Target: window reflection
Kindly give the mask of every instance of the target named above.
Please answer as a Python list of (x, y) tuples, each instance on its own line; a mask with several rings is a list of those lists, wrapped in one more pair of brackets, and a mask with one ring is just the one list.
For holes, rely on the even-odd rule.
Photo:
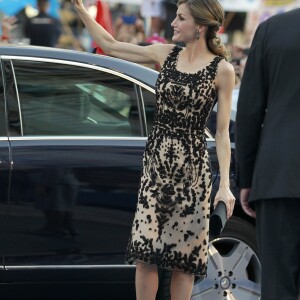
[(132, 82), (108, 73), (76, 66), (41, 62), (14, 61), (14, 67), (20, 101), (24, 136), (33, 135), (68, 135), (91, 136), (141, 136), (141, 128), (139, 119), (136, 93)]

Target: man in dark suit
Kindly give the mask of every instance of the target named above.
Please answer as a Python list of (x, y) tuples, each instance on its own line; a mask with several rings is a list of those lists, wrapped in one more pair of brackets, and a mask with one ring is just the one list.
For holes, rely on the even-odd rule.
[(39, 12), (38, 15), (28, 20), (25, 26), (25, 33), (26, 37), (30, 38), (30, 44), (33, 45), (42, 46), (55, 47), (57, 43), (59, 37), (61, 33), (61, 24), (58, 19), (53, 18), (48, 14), (49, 4), (49, 0), (37, 0), (37, 7)]
[(262, 266), (262, 300), (296, 300), (300, 289), (300, 141), (300, 8), (270, 18), (258, 27), (250, 50), (241, 85), (236, 120), (236, 140), (239, 183), (241, 188), (240, 201), (245, 212), (251, 216), (256, 217), (256, 223), (259, 253)]

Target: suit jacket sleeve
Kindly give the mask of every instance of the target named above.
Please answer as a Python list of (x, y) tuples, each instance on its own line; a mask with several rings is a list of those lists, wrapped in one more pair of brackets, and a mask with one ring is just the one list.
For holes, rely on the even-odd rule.
[(265, 57), (263, 44), (264, 44), (266, 21), (258, 27), (253, 40), (248, 57), (240, 89), (236, 119), (236, 147), (238, 179), (239, 186), (242, 188), (250, 188), (252, 184), (252, 180), (257, 152), (264, 118), (266, 110), (267, 100), (267, 82), (265, 66)]

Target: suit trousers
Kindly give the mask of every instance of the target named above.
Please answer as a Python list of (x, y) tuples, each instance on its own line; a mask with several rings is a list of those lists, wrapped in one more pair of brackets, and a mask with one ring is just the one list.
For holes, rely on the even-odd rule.
[(262, 287), (261, 300), (296, 300), (300, 293), (300, 203), (300, 199), (288, 198), (266, 199), (255, 201), (256, 217), (256, 227), (258, 248), (262, 269)]

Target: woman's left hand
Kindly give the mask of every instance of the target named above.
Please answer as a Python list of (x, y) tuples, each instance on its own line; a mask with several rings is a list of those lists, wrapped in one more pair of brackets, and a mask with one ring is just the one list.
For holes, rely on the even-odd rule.
[(227, 211), (227, 219), (228, 219), (232, 216), (234, 208), (235, 202), (235, 198), (232, 193), (228, 187), (220, 187), (215, 197), (214, 202), (214, 207), (216, 207), (216, 206), (219, 201), (223, 201), (226, 205)]

